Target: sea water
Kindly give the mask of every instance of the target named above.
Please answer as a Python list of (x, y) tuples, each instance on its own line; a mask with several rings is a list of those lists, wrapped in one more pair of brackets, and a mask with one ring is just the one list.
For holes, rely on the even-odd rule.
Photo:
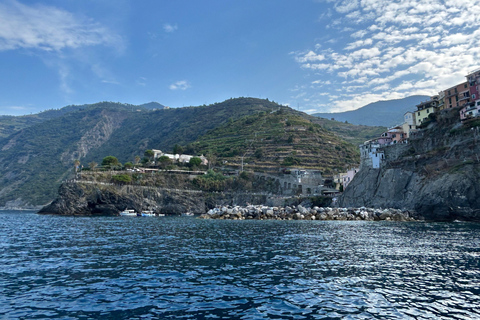
[(187, 217), (69, 217), (37, 215), (33, 212), (0, 211), (0, 319), (480, 319), (480, 224), (471, 223), (373, 222), (351, 221), (243, 221), (203, 220)]

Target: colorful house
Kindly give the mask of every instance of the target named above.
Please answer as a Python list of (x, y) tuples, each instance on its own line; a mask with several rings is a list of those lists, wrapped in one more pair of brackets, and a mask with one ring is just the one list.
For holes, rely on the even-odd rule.
[(469, 87), (468, 82), (465, 82), (444, 90), (445, 97), (444, 108), (453, 108), (463, 106), (471, 101), (470, 98), (470, 91)]
[(415, 112), (414, 112), (409, 111), (404, 114), (404, 122), (402, 126), (402, 129), (405, 134), (405, 137), (406, 139), (410, 137), (410, 133), (415, 130), (416, 130), (416, 121)]
[(418, 127), (429, 119), (429, 115), (432, 114), (438, 110), (438, 106), (439, 104), (438, 100), (438, 96), (434, 96), (429, 100), (421, 103), (416, 106), (417, 110), (415, 113), (415, 126)]
[(374, 139), (365, 142), (359, 146), (360, 150), (361, 163), (360, 166), (361, 169), (366, 167), (373, 168), (380, 168), (382, 160), (385, 158), (383, 150), (381, 149), (382, 145), (378, 141), (378, 139)]
[(470, 72), (470, 74), (466, 76), (469, 87), (469, 89), (471, 100), (473, 103), (474, 101), (476, 105), (480, 100), (480, 69), (478, 69), (478, 70)]
[(480, 116), (480, 101), (475, 102), (477, 103), (474, 102), (462, 108), (459, 113), (460, 113), (460, 117), (461, 121), (464, 121), (468, 119)]
[(356, 174), (359, 170), (359, 168), (353, 168), (348, 170), (346, 175), (342, 177), (343, 179), (343, 190), (345, 190), (350, 182), (351, 182)]

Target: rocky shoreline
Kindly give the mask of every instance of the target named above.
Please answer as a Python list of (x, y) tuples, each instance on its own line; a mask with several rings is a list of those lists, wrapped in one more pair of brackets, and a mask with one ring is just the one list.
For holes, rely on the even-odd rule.
[(247, 206), (221, 206), (210, 210), (205, 214), (200, 215), (199, 218), (204, 219), (214, 219), (245, 220), (249, 219), (260, 220), (353, 220), (376, 221), (419, 221), (424, 219), (418, 216), (417, 213), (411, 210), (405, 210), (389, 208), (387, 209), (367, 208), (363, 207), (359, 208), (346, 208), (314, 207), (310, 208), (302, 206), (271, 207), (260, 205), (249, 205)]

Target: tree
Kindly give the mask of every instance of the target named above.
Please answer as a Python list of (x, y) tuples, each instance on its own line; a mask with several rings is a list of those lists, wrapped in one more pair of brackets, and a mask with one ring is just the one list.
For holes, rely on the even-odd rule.
[(149, 149), (148, 151), (147, 149), (144, 153), (144, 156), (149, 158), (152, 159), (153, 159), (154, 155), (154, 152), (153, 151)]
[(131, 169), (133, 166), (134, 165), (130, 162), (128, 162), (124, 164), (124, 167), (127, 169)]
[(177, 154), (181, 155), (184, 151), (183, 147), (177, 144), (176, 143), (173, 149), (173, 154)]
[(114, 167), (118, 166), (122, 165), (121, 164), (116, 157), (112, 156), (108, 156), (104, 158), (103, 158), (102, 162), (102, 166)]
[(157, 161), (163, 169), (164, 169), (173, 162), (172, 161), (168, 156), (163, 155), (158, 158)]
[(192, 167), (196, 167), (200, 166), (202, 162), (201, 158), (197, 157), (194, 157), (190, 158), (189, 162), (189, 166)]
[(98, 164), (95, 162), (93, 161), (89, 163), (89, 167), (92, 171), (96, 169), (94, 168), (96, 168)]
[(136, 157), (135, 155), (134, 161), (135, 165), (138, 165), (140, 163), (141, 157), (137, 155)]
[(214, 168), (214, 167), (216, 163), (216, 156), (213, 152), (209, 151), (206, 156), (208, 161), (208, 168), (210, 169)]

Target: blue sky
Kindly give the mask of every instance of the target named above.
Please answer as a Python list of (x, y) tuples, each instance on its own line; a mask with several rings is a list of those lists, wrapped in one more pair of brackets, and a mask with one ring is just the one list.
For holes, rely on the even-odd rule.
[(249, 96), (269, 99), (309, 113), (345, 111), (355, 109), (374, 101), (401, 98), (415, 94), (434, 95), (440, 90), (464, 81), (467, 72), (480, 68), (480, 7), (476, 0), (249, 0), (236, 1), (216, 0), (191, 1), (141, 0), (46, 0), (42, 1), (0, 0), (0, 114), (22, 115), (67, 105), (111, 101), (138, 104), (155, 101), (171, 107), (194, 106), (219, 102), (234, 97)]

